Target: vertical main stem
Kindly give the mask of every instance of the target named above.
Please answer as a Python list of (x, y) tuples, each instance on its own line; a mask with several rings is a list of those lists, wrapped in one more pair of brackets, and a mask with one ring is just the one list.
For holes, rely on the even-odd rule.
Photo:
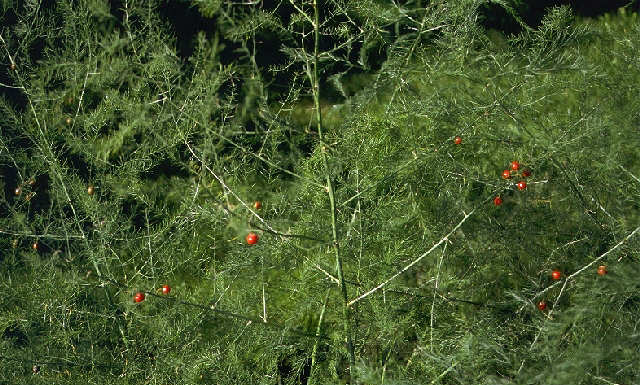
[(349, 352), (350, 360), (349, 373), (355, 363), (355, 357), (354, 348), (351, 336), (349, 311), (347, 290), (343, 274), (342, 261), (340, 253), (337, 231), (336, 214), (336, 208), (334, 192), (330, 174), (325, 145), (324, 144), (322, 132), (322, 121), (319, 90), (318, 69), (319, 29), (319, 16), (317, 0), (313, 0), (314, 12), (314, 53), (313, 74), (312, 85), (315, 109), (318, 128), (318, 134), (322, 147), (323, 162), (326, 170), (326, 178), (331, 209), (332, 234), (333, 238), (333, 247), (336, 257), (336, 267), (342, 295), (343, 299), (343, 320), (348, 352)]

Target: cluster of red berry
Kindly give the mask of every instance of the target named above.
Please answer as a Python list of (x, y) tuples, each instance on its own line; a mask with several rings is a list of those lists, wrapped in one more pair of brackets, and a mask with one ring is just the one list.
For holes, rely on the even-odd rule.
[[(249, 232), (245, 239), (248, 245), (255, 245), (258, 241), (259, 237), (255, 232)], [(145, 294), (142, 292), (137, 292), (134, 297), (134, 302), (139, 303), (145, 300)], [(171, 290), (170, 285), (164, 285), (161, 290), (163, 294), (168, 295)], [(255, 201), (253, 206), (256, 210), (260, 210), (262, 207), (262, 203), (259, 201)]]
[[(551, 276), (553, 280), (559, 280), (561, 279), (563, 274), (560, 270), (554, 270), (551, 272)], [(601, 276), (603, 276), (607, 274), (607, 269), (606, 265), (600, 265), (597, 270), (597, 274)], [(547, 305), (546, 300), (542, 300), (538, 302), (537, 306), (540, 311), (544, 311), (546, 309)]]
[[(521, 172), (519, 171), (521, 167), (520, 163), (516, 160), (511, 162), (510, 169), (503, 170), (502, 175), (502, 179), (510, 179), (514, 176), (521, 176), (522, 178), (526, 178), (531, 176), (531, 170), (528, 168), (523, 169)], [(521, 191), (525, 190), (527, 188), (527, 184), (525, 180), (520, 180), (516, 185), (517, 189)], [(500, 196), (496, 196), (493, 201), (494, 205), (499, 206), (503, 203), (503, 199)]]
[[(523, 178), (531, 177), (531, 171), (528, 167), (519, 172), (521, 166), (518, 161), (512, 161), (510, 165), (510, 169), (505, 169), (502, 174), (503, 179), (511, 179), (513, 175), (518, 175)], [(515, 184), (519, 191), (524, 191), (527, 187), (526, 181), (522, 180)], [(496, 206), (502, 205), (503, 201), (500, 196), (496, 196), (493, 201)], [(462, 138), (459, 136), (455, 136), (454, 140), (454, 144), (459, 145), (462, 143)]]
[[(134, 296), (134, 302), (139, 303), (144, 301), (146, 297), (144, 293), (142, 292), (137, 292)], [(160, 290), (162, 294), (167, 295), (170, 293), (171, 289), (172, 288), (168, 285), (163, 285), (161, 289), (158, 290)]]
[[(259, 237), (255, 232), (249, 232), (245, 239), (247, 244), (252, 245), (257, 244)], [(14, 192), (16, 196), (22, 195), (23, 187), (27, 185), (32, 186), (35, 184), (35, 179), (31, 178), (28, 182), (24, 183), (20, 186), (16, 187)], [(145, 294), (142, 292), (137, 292), (134, 297), (134, 302), (139, 303), (145, 300)], [(171, 290), (170, 285), (165, 285), (161, 288), (162, 294), (168, 295)], [(93, 195), (95, 191), (94, 185), (88, 185), (87, 190), (87, 195)], [(32, 243), (31, 247), (34, 251), (38, 251), (40, 246), (37, 240)], [(262, 203), (259, 201), (255, 201), (253, 206), (256, 210), (260, 210), (262, 207)], [(15, 249), (18, 245), (18, 240), (14, 239), (11, 246)]]

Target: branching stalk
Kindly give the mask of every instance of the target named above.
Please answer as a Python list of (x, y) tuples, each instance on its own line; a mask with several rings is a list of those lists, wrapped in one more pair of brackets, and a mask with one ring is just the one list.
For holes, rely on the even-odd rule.
[(322, 155), (326, 173), (326, 179), (331, 209), (331, 216), (333, 247), (336, 258), (336, 268), (340, 285), (343, 302), (343, 320), (348, 352), (350, 357), (350, 363), (349, 372), (355, 363), (355, 356), (350, 327), (350, 319), (346, 284), (344, 278), (337, 231), (336, 214), (336, 207), (334, 191), (330, 173), (326, 150), (323, 139), (321, 107), (320, 102), (318, 73), (319, 41), (319, 16), (317, 0), (313, 0), (314, 14), (314, 48), (313, 75), (311, 80), (318, 130), (318, 134), (322, 148)]

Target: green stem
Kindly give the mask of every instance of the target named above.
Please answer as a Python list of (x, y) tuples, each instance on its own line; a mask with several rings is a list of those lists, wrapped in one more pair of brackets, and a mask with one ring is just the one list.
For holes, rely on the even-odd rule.
[(319, 318), (318, 323), (316, 330), (316, 340), (313, 347), (311, 365), (309, 378), (308, 383), (309, 385), (313, 385), (313, 378), (315, 365), (317, 357), (317, 349), (319, 344), (321, 332), (321, 328), (326, 308), (328, 301), (331, 288), (328, 288), (325, 297)]
[(353, 344), (351, 336), (347, 290), (344, 278), (337, 231), (336, 214), (336, 206), (333, 186), (331, 179), (326, 150), (323, 139), (322, 128), (322, 121), (319, 90), (318, 71), (319, 28), (319, 16), (317, 0), (313, 0), (314, 12), (314, 54), (313, 73), (312, 86), (318, 129), (318, 134), (322, 147), (323, 162), (326, 170), (326, 178), (331, 209), (332, 232), (333, 240), (333, 246), (336, 257), (336, 267), (338, 274), (343, 301), (343, 320), (348, 352), (350, 357), (350, 362), (349, 373), (355, 362), (355, 356)]

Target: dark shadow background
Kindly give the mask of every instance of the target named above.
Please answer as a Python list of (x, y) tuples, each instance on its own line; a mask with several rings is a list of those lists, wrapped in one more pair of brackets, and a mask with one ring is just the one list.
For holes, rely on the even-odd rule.
[[(168, 0), (157, 10), (161, 18), (175, 34), (177, 52), (182, 61), (185, 74), (190, 72), (188, 59), (194, 51), (196, 37), (202, 30), (210, 40), (216, 33), (223, 37), (223, 27), (216, 16), (209, 18), (203, 16), (192, 2), (184, 0)], [(640, 12), (640, 0), (524, 0), (517, 6), (516, 11), (527, 25), (537, 29), (549, 7), (569, 5), (579, 17), (597, 17), (606, 13), (615, 13), (619, 7), (626, 7), (629, 12)], [(270, 75), (266, 68), (287, 63), (287, 58), (280, 50), (281, 46), (290, 43), (286, 37), (264, 32), (256, 35), (256, 61), (264, 75), (272, 96), (286, 92), (291, 79), (291, 74), (284, 71)], [(506, 36), (520, 33), (523, 29), (510, 14), (498, 4), (493, 3), (485, 6), (480, 10), (480, 22), (485, 28), (500, 31)], [(220, 54), (221, 64), (242, 63), (246, 64), (247, 58), (238, 56), (237, 50), (241, 44), (220, 38), (224, 48)], [(367, 69), (350, 69), (350, 75), (378, 70), (385, 60), (385, 50), (382, 46), (373, 48), (368, 56)], [(279, 18), (286, 23), (296, 10), (292, 7), (274, 0), (262, 0), (259, 7), (266, 11), (277, 10)], [(23, 112), (26, 107), (26, 98), (17, 88), (0, 87), (0, 94), (18, 111)], [(124, 0), (110, 0), (110, 9), (109, 28), (122, 28), (124, 19)], [(0, 25), (11, 30), (17, 23), (17, 15), (21, 13), (25, 2), (19, 2), (15, 9), (9, 8), (0, 12)], [(0, 83), (12, 84), (10, 64), (4, 57), (0, 63)], [(31, 63), (37, 62), (41, 57), (43, 42), (41, 38), (30, 44), (29, 57)], [(331, 89), (331, 85), (326, 83), (326, 78), (333, 74), (342, 72), (349, 69), (340, 66), (324, 69), (322, 82), (326, 88)], [(43, 0), (41, 8), (42, 14), (56, 14), (56, 0)], [(427, 1), (418, 0), (398, 0), (406, 7), (426, 6)], [(331, 36), (324, 35), (320, 44), (329, 47), (334, 45)], [(360, 47), (355, 42), (352, 54), (358, 54)], [(390, 40), (397, 38), (391, 29), (388, 34)], [(354, 56), (351, 60), (355, 63), (358, 58)], [(331, 92), (324, 96), (331, 98)], [(0, 118), (0, 126), (8, 125), (2, 123)]]
[[(606, 13), (615, 13), (620, 7), (627, 7), (627, 11), (638, 13), (640, 10), (640, 0), (544, 0), (534, 1), (530, 0), (524, 2), (517, 10), (517, 12), (526, 24), (532, 28), (536, 28), (540, 25), (543, 18), (549, 8), (564, 5), (569, 5), (577, 16), (593, 18), (600, 16)], [(500, 6), (495, 3), (485, 7), (481, 12), (483, 19), (482, 24), (485, 28), (498, 30), (502, 32), (506, 35), (517, 34), (522, 31), (522, 27)]]

